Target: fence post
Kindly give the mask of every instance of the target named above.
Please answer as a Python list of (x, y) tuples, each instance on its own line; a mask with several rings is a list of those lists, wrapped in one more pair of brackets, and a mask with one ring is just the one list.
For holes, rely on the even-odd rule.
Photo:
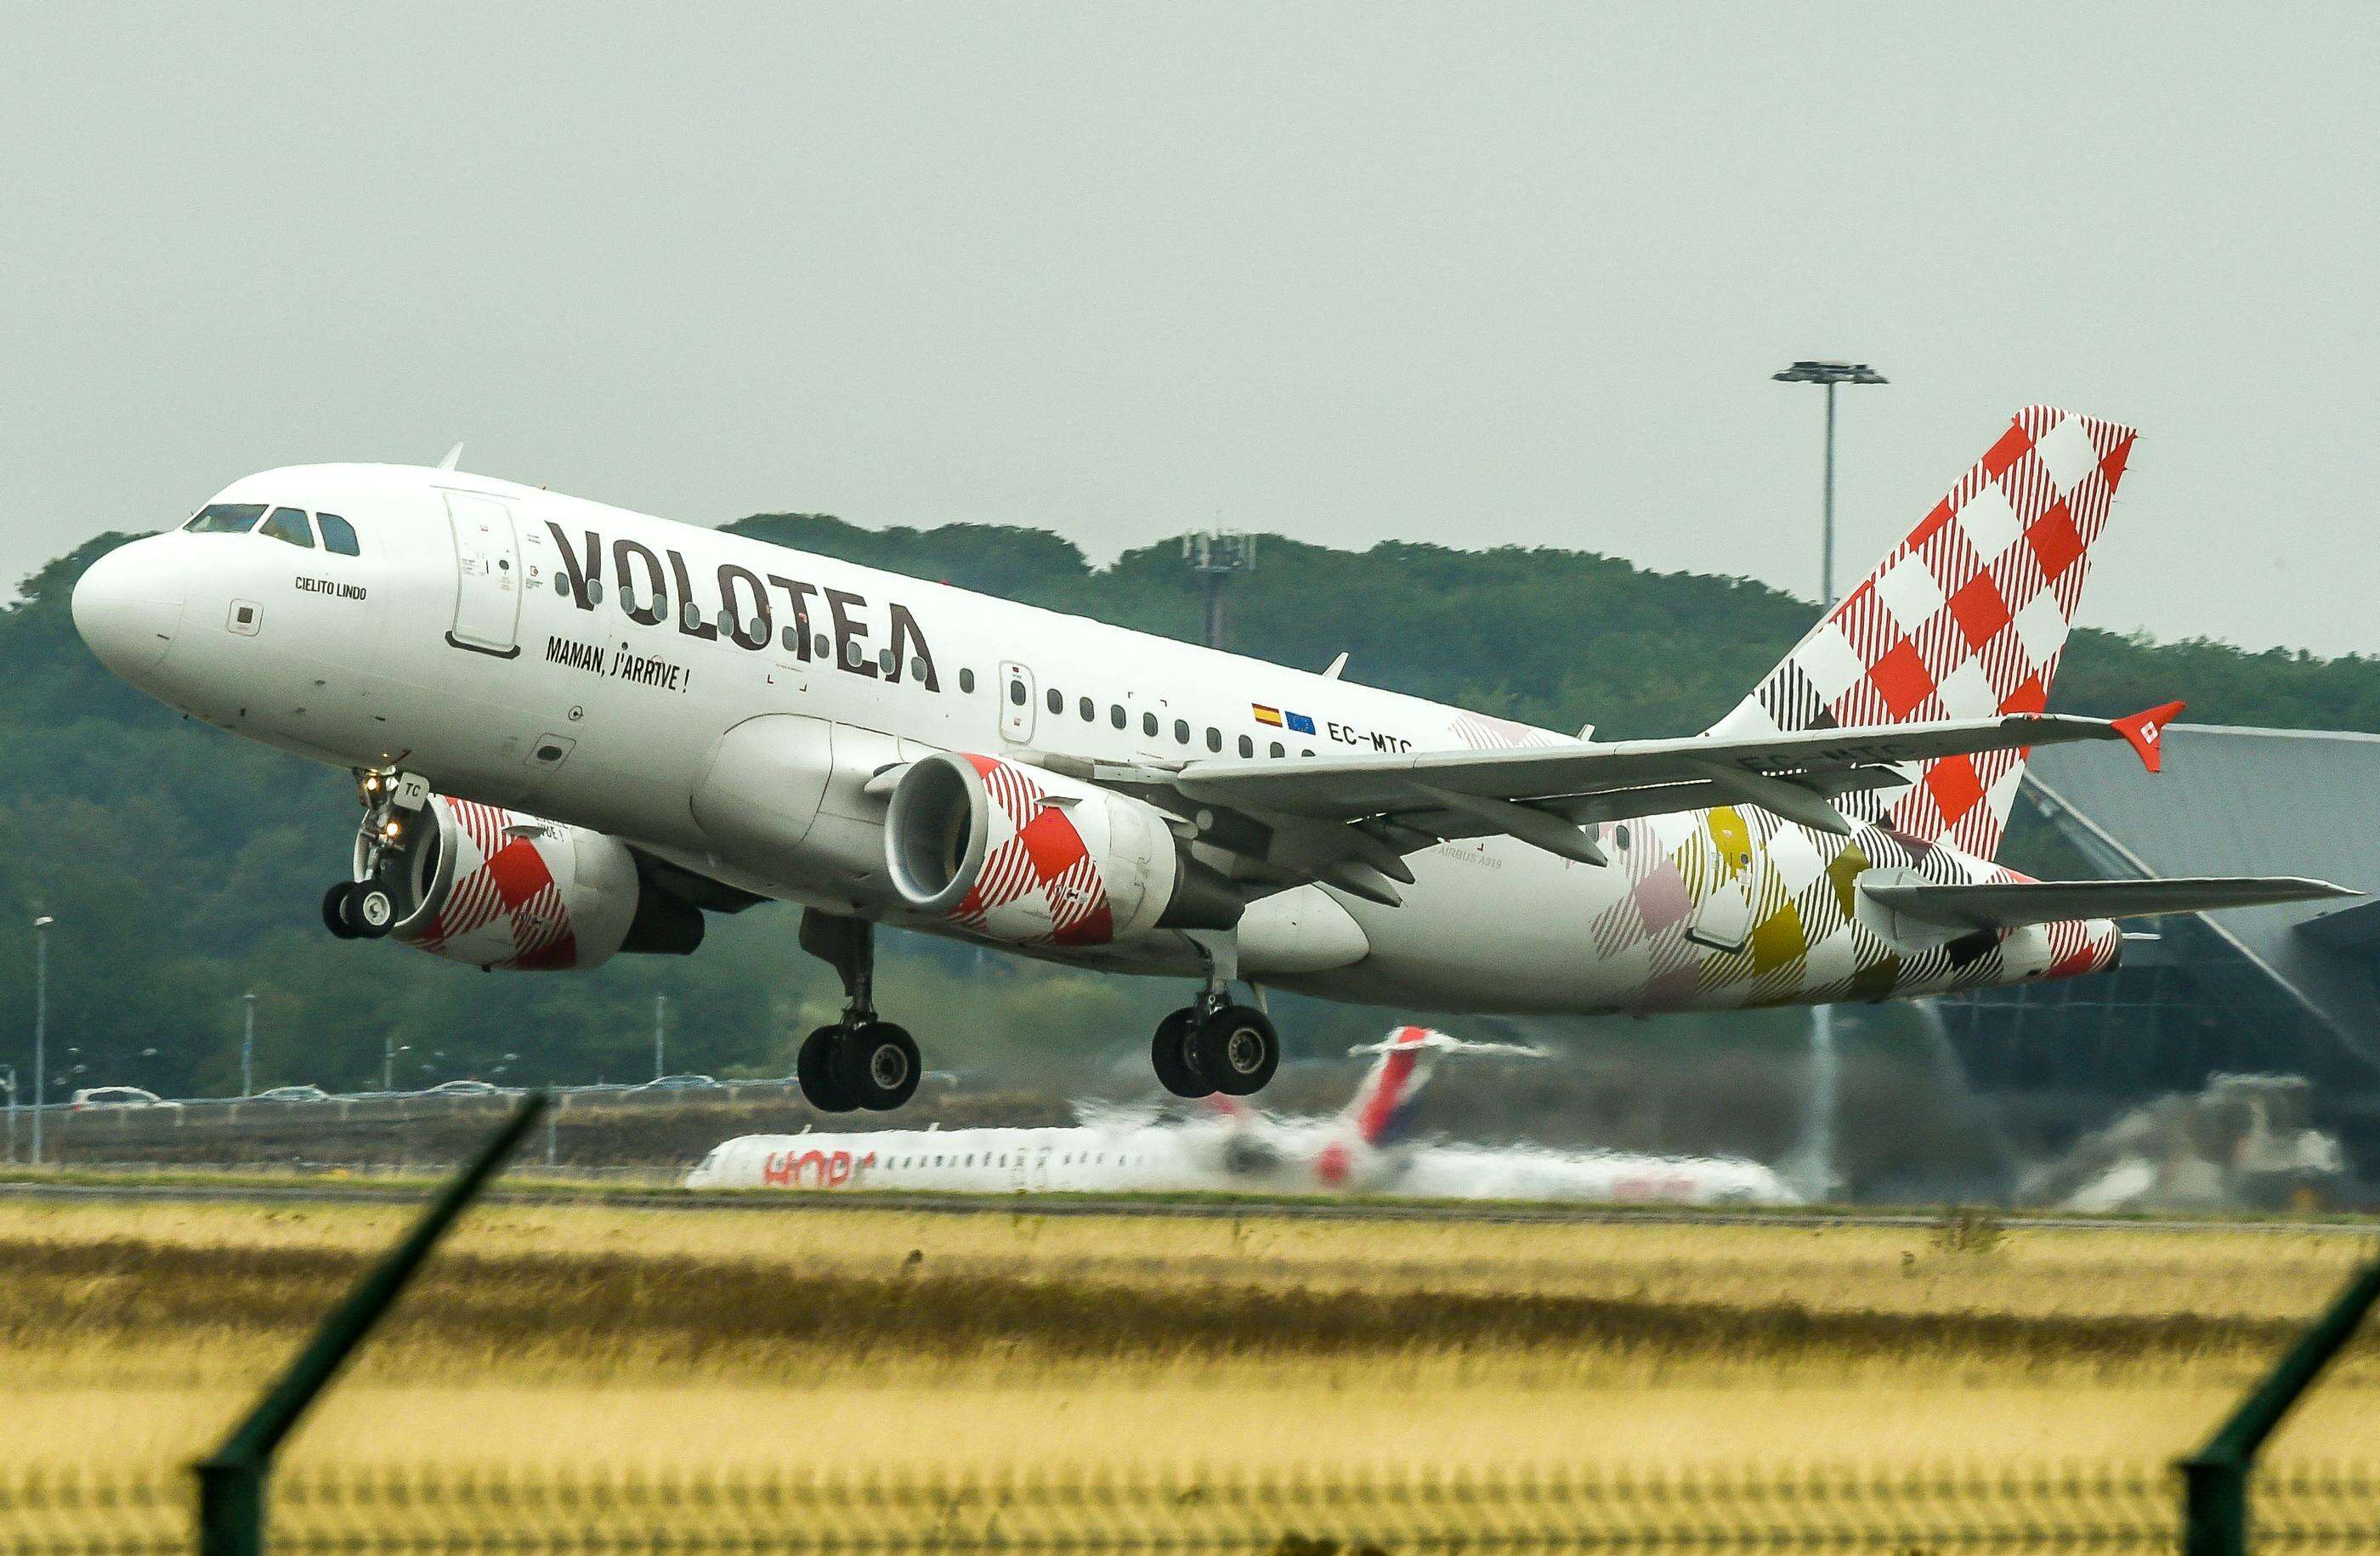
[(200, 1556), (261, 1556), (263, 1544), (266, 1483), (276, 1450), (302, 1415), (402, 1292), (435, 1244), (548, 1105), (548, 1094), (540, 1090), (526, 1095), (507, 1121), (428, 1208), (407, 1237), (361, 1280), (323, 1321), (307, 1345), (211, 1456), (194, 1466), (200, 1490), (198, 1546)]
[(2361, 1321), (2380, 1297), (2380, 1259), (2353, 1276), (2328, 1309), (2305, 1330), (2269, 1373), (2198, 1452), (2179, 1463), (2184, 1477), (2184, 1556), (2244, 1556), (2248, 1550), (2248, 1481), (2256, 1453), (2286, 1414), (2353, 1333)]

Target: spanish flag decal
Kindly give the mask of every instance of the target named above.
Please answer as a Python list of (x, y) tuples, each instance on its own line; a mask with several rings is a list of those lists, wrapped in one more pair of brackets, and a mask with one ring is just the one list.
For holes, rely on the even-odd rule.
[(1263, 705), (1252, 705), (1252, 715), (1258, 723), (1277, 728), (1283, 726), (1283, 716), (1278, 708)]

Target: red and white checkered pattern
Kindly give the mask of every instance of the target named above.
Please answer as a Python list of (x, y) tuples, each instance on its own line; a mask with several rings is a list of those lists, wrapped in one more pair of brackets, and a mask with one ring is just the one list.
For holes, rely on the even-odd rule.
[[(571, 846), (558, 829), (508, 810), (443, 795), (433, 795), (423, 814), (440, 823), (452, 862), (451, 888), (425, 926), (398, 935), (419, 948), (457, 960), (518, 971), (560, 970), (577, 966), (580, 950), (553, 863), (540, 850), (540, 839), (550, 838), (558, 849)], [(507, 836), (508, 829), (534, 827)]]
[[(2028, 407), (1904, 541), (1845, 597), (1718, 729), (1732, 734), (1884, 725), (2037, 712), (2045, 706), (2087, 573), (2090, 549), (2103, 530), (2136, 435), (2131, 428), (2046, 407)], [(1920, 765), (1908, 789), (1848, 800), (1845, 812), (1921, 842), (1943, 843), (1987, 860), (1998, 846), (2022, 775), (2022, 751), (1947, 757)]]
[(1027, 769), (990, 756), (963, 754), (982, 778), (987, 796), (990, 831), (983, 868), (951, 918), (965, 928), (1011, 943), (1071, 947), (1102, 945), (1115, 938), (1114, 914), (1094, 854), (1068, 814)]

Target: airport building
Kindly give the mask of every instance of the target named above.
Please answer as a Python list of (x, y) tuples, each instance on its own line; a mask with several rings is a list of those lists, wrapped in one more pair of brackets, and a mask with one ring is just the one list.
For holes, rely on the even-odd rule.
[[(2219, 1073), (2288, 1074), (2310, 1081), (2313, 1121), (2344, 1142), (2351, 1166), (2368, 1182), (2380, 1181), (2380, 897), (2257, 908), (2134, 923), (2119, 969), (2098, 977), (1984, 991), (1939, 1004), (1971, 1085), (1992, 1098), (2010, 1129), (2055, 1144), (2098, 1127), (2122, 1109), (2160, 1094), (2197, 1092)], [(2380, 895), (2380, 735), (2181, 725), (2167, 732), (2165, 771), (2151, 778), (2119, 750), (2079, 743), (2034, 751), (2019, 814), (2037, 826), (2023, 853), (2063, 856), (2058, 873), (2110, 876), (2313, 875)]]

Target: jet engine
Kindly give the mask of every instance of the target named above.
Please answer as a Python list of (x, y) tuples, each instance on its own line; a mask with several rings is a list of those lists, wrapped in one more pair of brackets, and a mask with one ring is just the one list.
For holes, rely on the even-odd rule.
[(1138, 800), (1054, 773), (981, 754), (940, 753), (910, 764), (893, 789), (883, 829), (892, 882), (906, 903), (993, 939), (1014, 944), (1090, 947), (1132, 940), (1160, 928), (1229, 930), (1245, 908), (1238, 890), (1218, 871), (1191, 858), (1160, 811)]
[(347, 936), (387, 937), (444, 958), (481, 967), (522, 971), (593, 969), (619, 953), (689, 954), (701, 941), (705, 923), (699, 909), (653, 889), (628, 847), (606, 834), (432, 792), (413, 811), (381, 802), (370, 808), (354, 845), (354, 883), (334, 887), (323, 910), (332, 931)]

